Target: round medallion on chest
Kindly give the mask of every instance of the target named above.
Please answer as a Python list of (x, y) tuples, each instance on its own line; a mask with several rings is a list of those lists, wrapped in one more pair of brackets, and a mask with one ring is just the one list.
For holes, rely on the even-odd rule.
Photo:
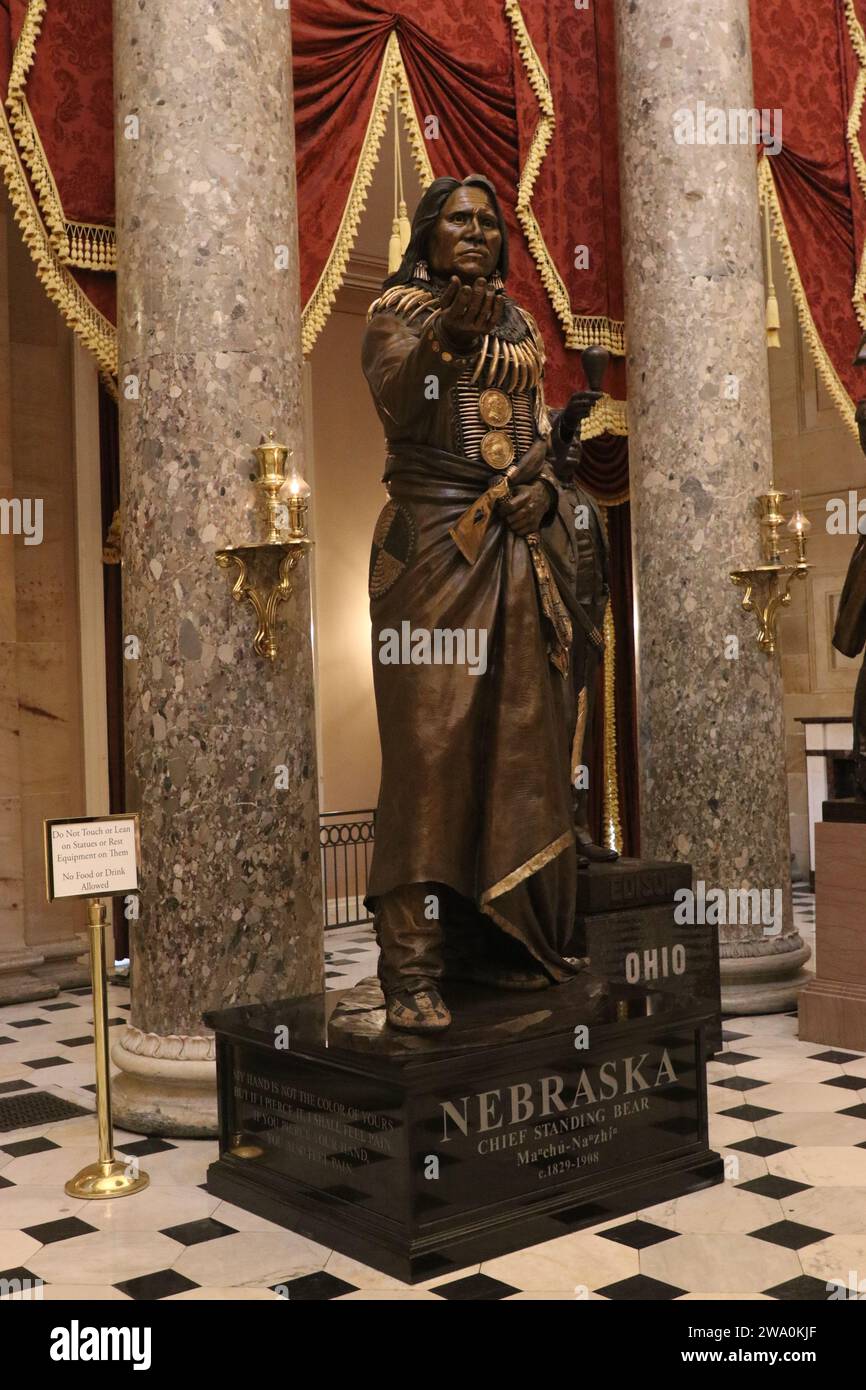
[(508, 468), (515, 458), (515, 446), (509, 435), (499, 430), (493, 430), (484, 436), (480, 445), (480, 452), (485, 462), (491, 467), (498, 470), (504, 470)]
[(479, 409), (482, 420), (489, 426), (500, 428), (511, 421), (513, 412), (511, 400), (504, 392), (495, 388), (483, 390), (479, 399)]

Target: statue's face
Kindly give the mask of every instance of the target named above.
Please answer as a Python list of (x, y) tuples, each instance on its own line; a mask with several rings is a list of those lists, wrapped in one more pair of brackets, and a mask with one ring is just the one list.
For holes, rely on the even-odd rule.
[(462, 186), (454, 191), (445, 204), (431, 234), (429, 244), (429, 262), (432, 270), (439, 275), (457, 275), (468, 284), (480, 276), (490, 277), (498, 263), (502, 246), (502, 237), (495, 212), (485, 191), (471, 186)]

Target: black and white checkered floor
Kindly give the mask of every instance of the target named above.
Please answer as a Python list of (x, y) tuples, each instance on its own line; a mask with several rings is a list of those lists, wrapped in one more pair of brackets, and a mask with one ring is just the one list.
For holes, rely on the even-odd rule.
[[(64, 1196), (63, 1182), (95, 1157), (95, 1121), (90, 1113), (0, 1131), (0, 1279), (40, 1281), (45, 1299), (550, 1299), (826, 1299), (866, 1290), (866, 1057), (797, 1040), (795, 1016), (774, 1015), (726, 1021), (724, 1054), (710, 1065), (711, 1143), (726, 1157), (726, 1181), (719, 1186), (412, 1288), (209, 1195), (201, 1186), (217, 1146), (209, 1141), (153, 1140), (118, 1131), (118, 1153), (140, 1156), (152, 1182), (144, 1193), (120, 1202), (79, 1202)], [(15, 1102), (37, 1093), (87, 1111), (93, 1110), (92, 1017), (88, 991), (71, 991), (49, 1002), (0, 1009), (0, 1126), (15, 1122)], [(327, 933), (328, 987), (344, 988), (374, 970), (375, 946), (368, 926)], [(113, 1027), (128, 1017), (129, 989), (113, 984), (110, 992)], [(806, 936), (813, 913), (810, 895), (797, 893), (797, 921)]]

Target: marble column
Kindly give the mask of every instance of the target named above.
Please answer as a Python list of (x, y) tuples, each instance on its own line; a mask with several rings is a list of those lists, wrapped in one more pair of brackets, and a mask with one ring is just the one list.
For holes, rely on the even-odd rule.
[(274, 665), (252, 653), (252, 610), (230, 599), (230, 578), (214, 562), (217, 548), (263, 537), (262, 497), (251, 483), (254, 447), (270, 427), (292, 447), (302, 468), (302, 407), (289, 11), (257, 0), (114, 0), (122, 470), (126, 729), (129, 808), (141, 810), (143, 887), (140, 919), (132, 925), (132, 1019), (116, 1047), (115, 1117), (123, 1126), (151, 1133), (204, 1134), (215, 1130), (214, 1046), (201, 1017), (206, 1008), (315, 992), (323, 985), (321, 898), (307, 559), (295, 571), (295, 591), (279, 618), (280, 654)]
[(782, 691), (778, 657), (767, 656), (756, 645), (754, 619), (740, 610), (741, 593), (728, 579), (730, 569), (761, 562), (755, 498), (772, 484), (771, 432), (755, 146), (680, 142), (687, 111), (702, 121), (698, 103), (725, 111), (753, 107), (748, 0), (616, 0), (629, 398), (630, 457), (638, 638), (641, 819), (644, 856), (689, 861), (707, 888), (779, 891), (783, 910), (779, 924), (741, 922), (719, 926), (723, 1009), (727, 1013), (769, 1012), (793, 1005), (809, 951), (792, 927)]

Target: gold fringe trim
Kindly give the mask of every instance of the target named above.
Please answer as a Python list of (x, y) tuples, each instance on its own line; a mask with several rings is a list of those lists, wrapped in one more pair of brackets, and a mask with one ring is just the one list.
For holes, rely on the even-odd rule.
[(591, 496), (601, 508), (605, 509), (623, 504), (630, 501), (630, 490), (627, 486), (621, 493), (611, 497), (596, 494), (583, 478), (579, 479), (581, 488)]
[(64, 225), (67, 247), (66, 264), (83, 269), (115, 272), (117, 267), (116, 234), (113, 227), (89, 223), (68, 222)]
[[(846, 137), (861, 192), (866, 199), (866, 163), (860, 142), (860, 135), (866, 90), (866, 36), (855, 11), (853, 0), (844, 0), (844, 8), (850, 40), (858, 61), (859, 68), (846, 127)], [(856, 275), (852, 300), (861, 327), (866, 329), (866, 243), (864, 245)]]
[(6, 103), (19, 149), (28, 167), (43, 219), (57, 256), (64, 264), (83, 269), (113, 272), (116, 268), (116, 237), (114, 228), (107, 225), (75, 222), (66, 218), (58, 188), (25, 95), (25, 85), (35, 58), (37, 44), (47, 7), (47, 0), (30, 0), (13, 57)]
[(428, 143), (424, 136), (415, 109), (408, 77), (399, 47), (399, 43), (395, 35), (396, 58), (395, 62), (397, 77), (396, 87), (398, 107), (403, 117), (416, 172), (422, 187), (428, 186), (435, 177), (428, 150)]
[(604, 665), (604, 771), (603, 830), (608, 848), (622, 852), (622, 833), (618, 793), (617, 760), (617, 734), (615, 696), (615, 644), (616, 638), (612, 608), (610, 600), (606, 608), (603, 627), (605, 640)]
[(778, 197), (770, 158), (765, 154), (758, 162), (758, 189), (761, 208), (768, 204), (773, 234), (780, 251), (791, 293), (795, 304), (802, 333), (810, 351), (821, 379), (854, 437), (860, 439), (854, 416), (854, 405), (831, 360), (816, 328), (788, 234)]
[(29, 169), (32, 186), (36, 193), (43, 218), (56, 249), (65, 251), (65, 222), (59, 193), (26, 98), (21, 91), (14, 92), (10, 91), (6, 103), (20, 151)]
[(116, 399), (117, 347), (116, 332), (113, 325), (96, 309), (58, 257), (47, 230), (42, 220), (16, 146), (6, 113), (0, 104), (0, 163), (15, 218), (33, 260), (38, 278), (67, 323), (81, 341), (95, 356), (103, 381)]
[(573, 312), (569, 292), (548, 249), (532, 206), (532, 193), (555, 129), (556, 117), (549, 79), (528, 31), (518, 0), (505, 0), (505, 14), (512, 27), (514, 40), (541, 113), (518, 184), (516, 212), (547, 293), (565, 331), (566, 346), (577, 350), (597, 343), (619, 357), (625, 354), (625, 323), (602, 316), (580, 316)]
[(358, 162), (335, 240), (319, 280), (302, 313), (302, 344), (304, 355), (309, 354), (328, 319), (345, 276), (374, 172), (377, 166), (395, 89), (399, 107), (406, 121), (413, 158), (422, 181), (432, 182), (433, 173), (413, 104), (409, 84), (396, 33), (392, 31), (389, 37)]
[(628, 436), (628, 410), (627, 401), (613, 398), (605, 394), (593, 407), (588, 417), (582, 422), (580, 435), (581, 439), (591, 439), (605, 433), (621, 436)]
[(47, 7), (47, 0), (29, 0), (22, 26), (14, 51), (11, 65), (8, 88), (10, 95), (13, 91), (19, 92), (23, 87), (35, 57), (36, 46)]
[(481, 894), (480, 905), (485, 911), (489, 902), (511, 891), (527, 878), (537, 872), (566, 849), (575, 845), (574, 832), (569, 830), (494, 885)]

